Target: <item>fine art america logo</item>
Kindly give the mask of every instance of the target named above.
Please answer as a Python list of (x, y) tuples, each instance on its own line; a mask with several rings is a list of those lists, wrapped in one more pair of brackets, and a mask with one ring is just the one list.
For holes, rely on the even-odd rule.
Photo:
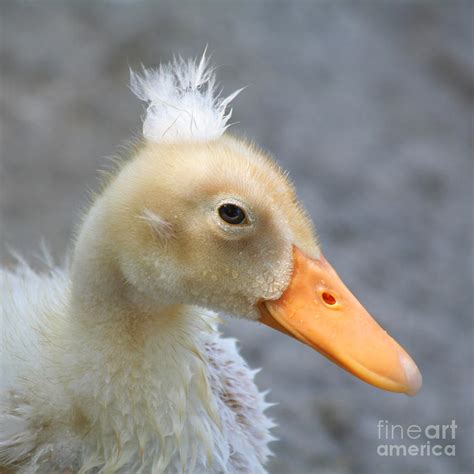
[(377, 426), (379, 443), (377, 447), (377, 454), (381, 456), (455, 456), (455, 444), (456, 430), (458, 427), (454, 419), (448, 424), (432, 424), (424, 426), (413, 424), (406, 427), (396, 424), (389, 423), (387, 420), (379, 420)]

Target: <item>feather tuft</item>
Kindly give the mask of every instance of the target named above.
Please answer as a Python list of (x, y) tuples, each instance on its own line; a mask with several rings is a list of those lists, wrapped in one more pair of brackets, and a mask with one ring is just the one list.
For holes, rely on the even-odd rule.
[(156, 70), (143, 68), (141, 76), (130, 70), (130, 88), (137, 97), (148, 104), (146, 115), (143, 124), (143, 136), (151, 141), (171, 143), (182, 141), (206, 141), (216, 139), (223, 135), (229, 126), (228, 122), (233, 111), (227, 106), (240, 93), (242, 88), (225, 97), (221, 97), (216, 84), (214, 69), (209, 66), (205, 51), (200, 60), (185, 60), (181, 57), (175, 58), (170, 64), (162, 65)]
[(138, 217), (143, 220), (149, 224), (158, 238), (165, 241), (168, 241), (174, 237), (174, 233), (172, 225), (157, 214), (149, 209), (145, 209), (142, 215)]

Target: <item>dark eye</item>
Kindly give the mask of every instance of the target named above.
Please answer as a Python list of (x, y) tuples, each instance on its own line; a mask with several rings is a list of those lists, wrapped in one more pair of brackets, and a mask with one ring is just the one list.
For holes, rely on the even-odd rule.
[(241, 208), (236, 205), (228, 203), (229, 204), (224, 204), (219, 207), (218, 211), (221, 218), (225, 221), (230, 224), (236, 225), (240, 224), (244, 221), (246, 217), (244, 212)]

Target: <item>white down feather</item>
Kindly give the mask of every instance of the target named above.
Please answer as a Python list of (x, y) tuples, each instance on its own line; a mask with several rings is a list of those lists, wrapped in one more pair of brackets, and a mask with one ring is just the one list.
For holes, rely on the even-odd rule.
[[(0, 358), (1, 362), (0, 421), (0, 464), (22, 463), (17, 473), (46, 473), (67, 469), (81, 473), (113, 472), (174, 473), (182, 472), (211, 473), (264, 473), (263, 465), (270, 452), (266, 444), (274, 438), (268, 432), (275, 425), (263, 413), (268, 404), (253, 382), (255, 371), (251, 371), (238, 353), (234, 340), (220, 338), (214, 313), (201, 309), (186, 309), (186, 321), (193, 321), (188, 333), (178, 326), (180, 344), (173, 346), (173, 334), (167, 333), (166, 340), (158, 335), (146, 350), (155, 353), (144, 358), (150, 363), (137, 370), (134, 360), (109, 358), (107, 347), (101, 347), (102, 337), (93, 338), (80, 332), (68, 313), (69, 282), (67, 272), (58, 268), (39, 274), (22, 262), (14, 271), (2, 270), (0, 274), (2, 301)], [(72, 429), (77, 408), (92, 421), (88, 432), (81, 435)]]
[(215, 75), (213, 70), (209, 67), (205, 54), (198, 63), (194, 60), (185, 61), (181, 58), (177, 58), (170, 64), (162, 65), (156, 70), (143, 68), (143, 75), (141, 76), (131, 71), (131, 90), (142, 100), (148, 104), (146, 115), (143, 124), (143, 136), (154, 142), (203, 141), (212, 140), (221, 137), (227, 128), (232, 111), (228, 109), (228, 104), (240, 93), (241, 88), (223, 99), (216, 89)]

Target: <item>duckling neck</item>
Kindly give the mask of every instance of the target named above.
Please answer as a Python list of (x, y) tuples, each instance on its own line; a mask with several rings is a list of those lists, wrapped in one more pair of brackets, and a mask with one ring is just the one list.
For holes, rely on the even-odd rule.
[(182, 304), (170, 304), (164, 294), (162, 305), (141, 304), (108, 255), (107, 250), (98, 244), (76, 249), (72, 270), (71, 313), (66, 331), (72, 337), (67, 345), (71, 361), (72, 381), (68, 388), (93, 426), (92, 432), (100, 433), (102, 440), (120, 438), (120, 442), (137, 452), (150, 445), (155, 446), (156, 456), (165, 449), (183, 445), (183, 439), (193, 440), (200, 432), (199, 451), (212, 452), (213, 444), (219, 435), (217, 409), (217, 402), (210, 388), (206, 357), (206, 346), (216, 335), (216, 318), (213, 313)]
[(148, 326), (149, 320), (154, 320), (155, 330), (151, 332), (150, 336), (157, 331), (164, 331), (160, 324), (167, 319), (166, 314), (175, 312), (174, 308), (179, 301), (173, 300), (163, 291), (155, 295), (152, 302), (136, 288), (127, 281), (119, 267), (118, 258), (114, 250), (115, 235), (111, 235), (110, 226), (107, 222), (107, 203), (100, 197), (90, 211), (84, 222), (75, 247), (71, 270), (71, 305), (74, 318), (86, 328), (92, 326), (105, 327), (112, 332), (113, 328), (123, 330), (131, 325), (137, 330), (142, 326)]
[[(150, 302), (125, 280), (118, 267), (115, 260), (101, 243), (88, 239), (79, 239), (71, 271), (70, 325), (69, 331), (79, 341), (87, 346), (94, 345), (97, 351), (110, 358), (110, 362), (119, 364), (124, 360), (138, 360), (156, 364), (166, 358), (167, 351), (182, 355), (184, 359), (192, 358), (199, 351), (205, 340), (216, 333), (215, 316), (212, 312), (175, 302), (164, 293)], [(188, 364), (187, 360), (181, 360), (181, 364)]]

